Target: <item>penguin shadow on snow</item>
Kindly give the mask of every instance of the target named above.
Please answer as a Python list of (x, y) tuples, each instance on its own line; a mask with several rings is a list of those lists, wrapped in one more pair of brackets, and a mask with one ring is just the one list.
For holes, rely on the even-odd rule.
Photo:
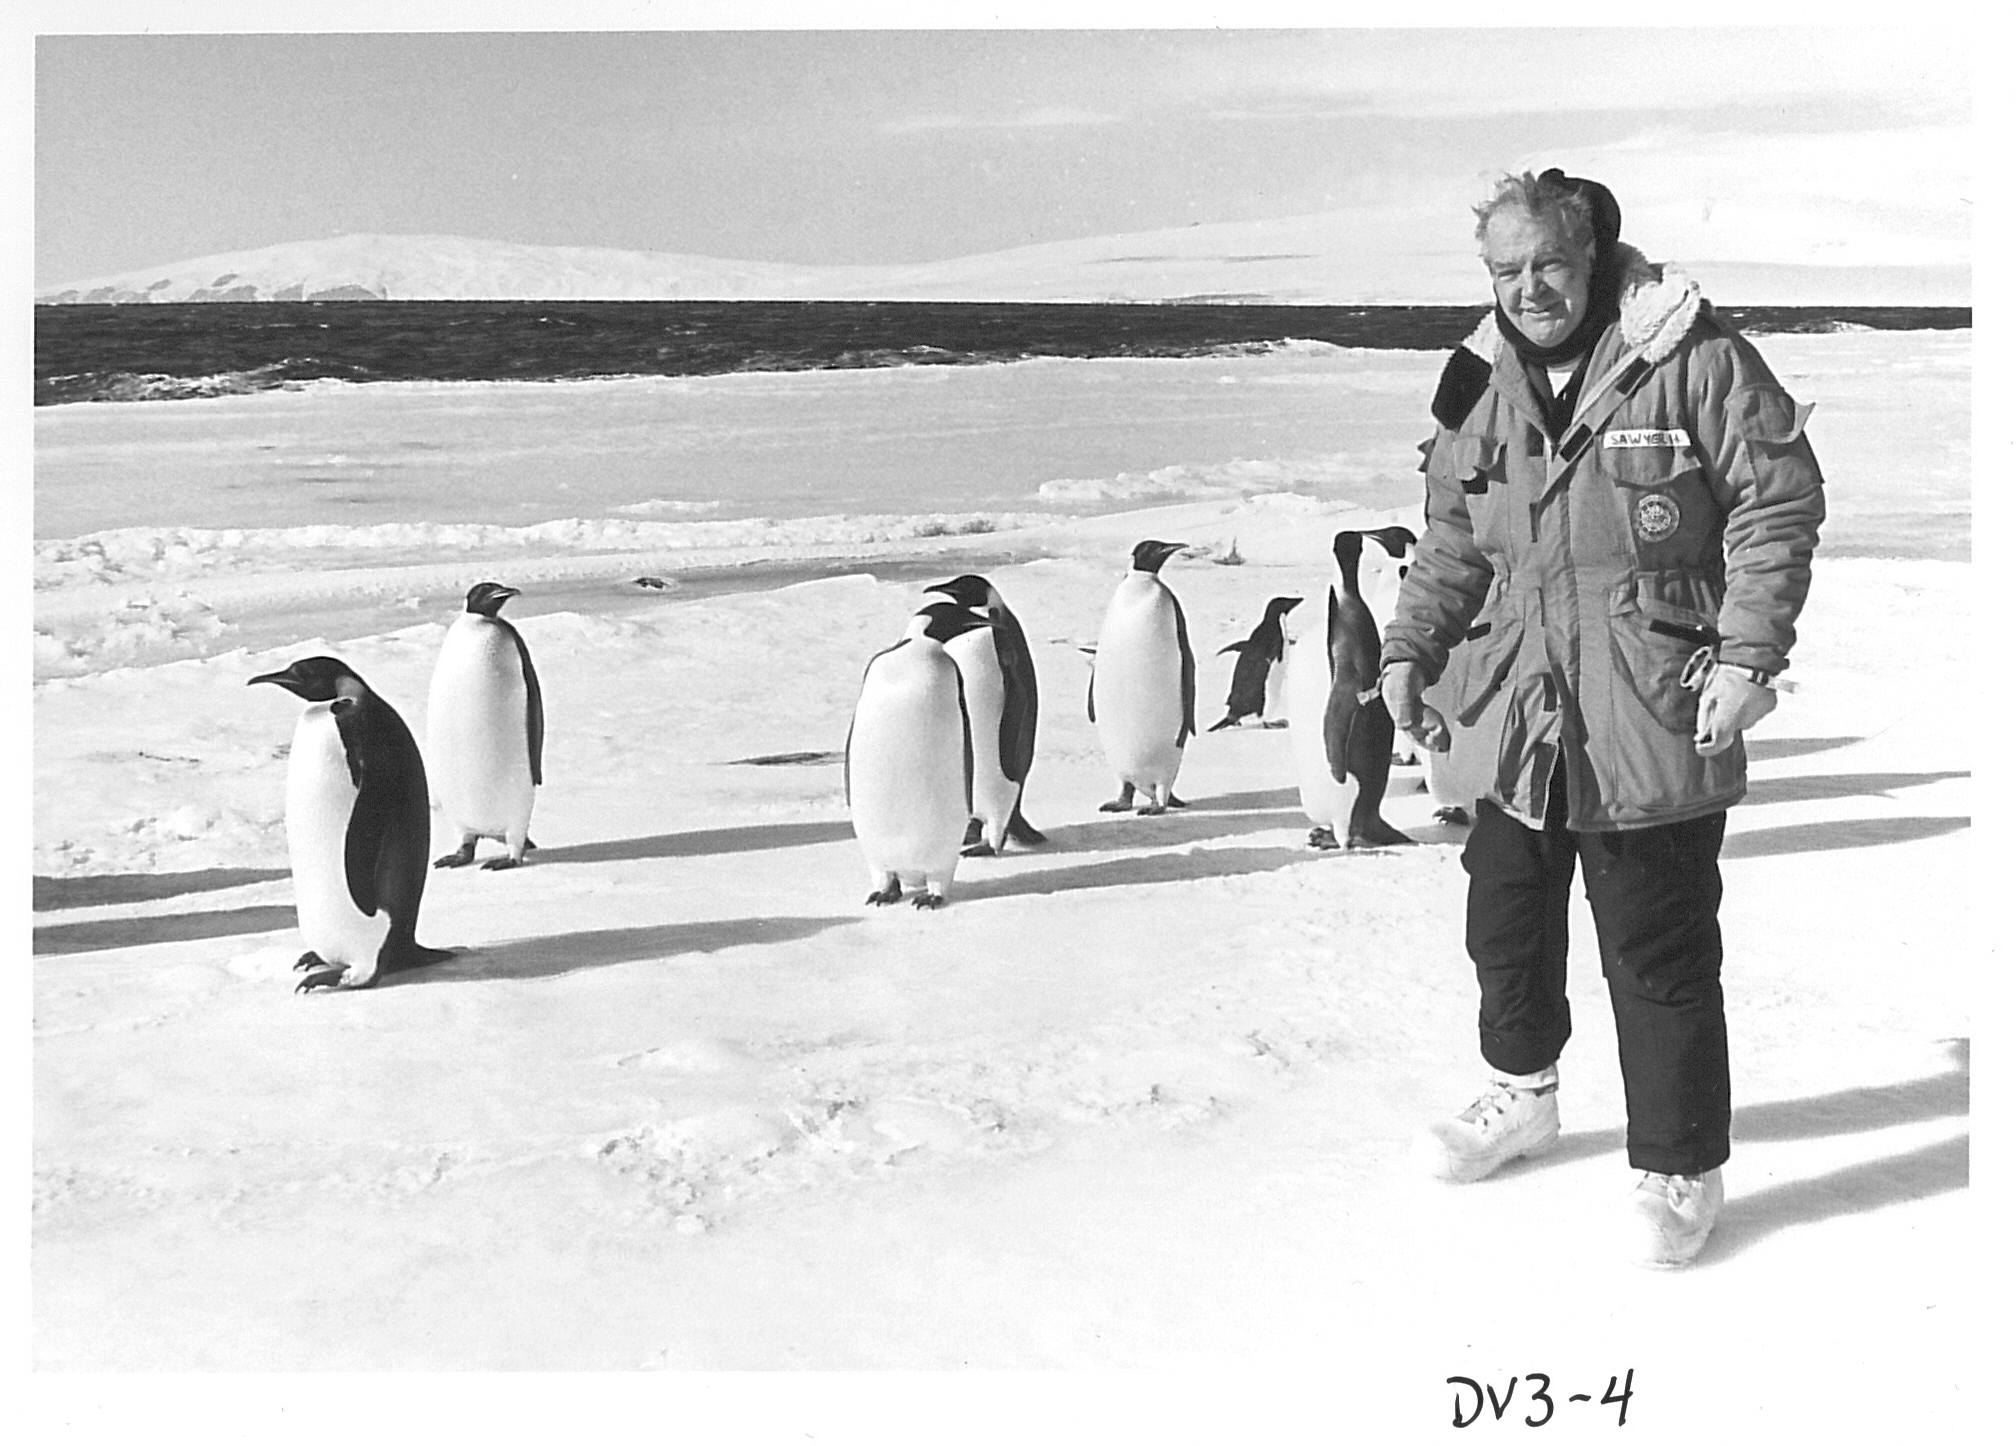
[(1294, 826), (1299, 814), (1292, 812), (1296, 796), (1293, 790), (1273, 790), (1220, 795), (1190, 800), (1187, 807), (1154, 816), (1112, 815), (1080, 823), (1049, 826), (1047, 844), (1031, 853), (1058, 854), (1105, 851), (1132, 846), (1163, 847)]
[(298, 919), (294, 905), (253, 905), (235, 909), (193, 911), (163, 915), (84, 921), (35, 927), (32, 938), (33, 956), (83, 953), (149, 945), (238, 936), (294, 929)]
[(541, 865), (559, 863), (595, 863), (719, 855), (809, 846), (852, 839), (852, 825), (844, 820), (749, 825), (539, 848), (531, 854), (528, 862)]
[(1906, 816), (1856, 819), (1783, 826), (1730, 833), (1720, 855), (1724, 861), (1892, 845), (1945, 835), (1971, 826), (1970, 818), (1959, 816)]
[(676, 964), (681, 957), (753, 945), (785, 943), (813, 937), (827, 929), (856, 922), (855, 916), (784, 917), (770, 916), (649, 925), (559, 933), (456, 948), (450, 958), (429, 966), (381, 976), (375, 987), (382, 989), (414, 985), (546, 978), (650, 959)]
[(1865, 740), (1859, 736), (1836, 736), (1836, 737), (1744, 739), (1747, 758), (1753, 762), (1803, 756), (1853, 745)]
[(1319, 857), (1300, 847), (1279, 846), (1270, 848), (1231, 848), (1143, 854), (1065, 868), (1027, 870), (1014, 875), (975, 880), (962, 873), (950, 896), (953, 904), (1011, 897), (1044, 895), (1088, 889), (1191, 881), (1271, 872), (1300, 863), (1312, 863)]
[(1888, 797), (1896, 790), (1929, 785), (1953, 779), (1972, 777), (1965, 769), (1922, 773), (1875, 773), (1789, 776), (1751, 780), (1741, 806), (1782, 802), (1811, 801), (1848, 797)]
[(289, 878), (291, 872), (285, 868), (217, 868), (167, 873), (110, 874), (65, 877), (33, 876), (31, 908), (37, 912), (133, 903), (229, 889)]

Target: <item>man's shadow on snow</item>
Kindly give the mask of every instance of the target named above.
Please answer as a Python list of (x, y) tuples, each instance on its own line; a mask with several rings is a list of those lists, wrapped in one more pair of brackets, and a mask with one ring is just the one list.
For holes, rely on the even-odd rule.
[(381, 976), (377, 987), (547, 978), (631, 962), (659, 959), (674, 967), (681, 958), (750, 945), (773, 944), (812, 937), (832, 927), (857, 922), (853, 916), (739, 918), (580, 931), (529, 937), (456, 949), (447, 961)]
[[(1729, 1195), (1702, 1260), (1703, 1266), (1739, 1253), (1779, 1230), (1886, 1207), (1968, 1187), (1970, 1136), (1964, 1131), (1950, 1138), (1884, 1158), (1862, 1161), (1819, 1176)], [(1731, 1134), (1736, 1151), (1748, 1144), (1827, 1138), (1943, 1119), (1966, 1119), (1970, 1104), (1969, 1039), (1945, 1041), (1954, 1067), (1939, 1074), (1892, 1085), (1858, 1087), (1823, 1095), (1744, 1106), (1733, 1111)], [(1562, 1134), (1556, 1148), (1525, 1167), (1544, 1168), (1623, 1150), (1624, 1140), (1619, 1129)]]

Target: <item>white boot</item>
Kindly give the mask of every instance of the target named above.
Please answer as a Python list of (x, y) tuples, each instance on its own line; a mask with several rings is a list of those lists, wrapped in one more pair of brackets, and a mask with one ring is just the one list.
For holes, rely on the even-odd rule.
[(1454, 1118), (1431, 1125), (1417, 1140), (1414, 1154), (1421, 1167), (1433, 1177), (1462, 1184), (1483, 1178), (1514, 1158), (1541, 1153), (1553, 1146), (1559, 1134), (1558, 1070), (1551, 1065), (1529, 1076), (1495, 1075), (1488, 1089)]
[(1650, 1267), (1672, 1267), (1687, 1264), (1700, 1253), (1715, 1223), (1725, 1197), (1719, 1167), (1697, 1176), (1645, 1172), (1627, 1202), (1625, 1251), (1631, 1262)]

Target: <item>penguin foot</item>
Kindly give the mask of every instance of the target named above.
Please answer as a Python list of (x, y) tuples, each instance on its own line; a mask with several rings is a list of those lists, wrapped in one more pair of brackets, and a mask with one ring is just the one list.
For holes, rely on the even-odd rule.
[(480, 867), (485, 870), (499, 870), (515, 868), (521, 866), (521, 860), (507, 854), (486, 860)]
[(537, 849), (538, 845), (528, 837), (525, 842), (525, 850), (529, 852)]
[(1100, 812), (1125, 812), (1132, 808), (1135, 790), (1131, 783), (1123, 783), (1116, 799), (1098, 806)]
[(978, 842), (972, 843), (962, 848), (961, 857), (984, 857), (995, 856), (999, 851), (991, 844), (982, 839)]
[(475, 854), (475, 843), (472, 839), (454, 852), (433, 860), (433, 868), (451, 868), (464, 866), (473, 861)]
[(1166, 798), (1166, 807), (1180, 809), (1190, 807), (1189, 803), (1170, 792)]
[(1333, 829), (1328, 826), (1318, 826), (1311, 829), (1308, 838), (1308, 846), (1321, 850), (1334, 850), (1340, 847)]
[(1260, 725), (1262, 729), (1271, 730), (1286, 729), (1289, 725), (1286, 719), (1278, 720), (1262, 720)]
[(935, 910), (942, 907), (946, 902), (943, 895), (929, 892), (921, 892), (913, 897), (912, 903), (915, 908), (926, 910)]
[(296, 971), (328, 967), (317, 953), (309, 951), (302, 954), (293, 967)]
[(1436, 820), (1460, 826), (1468, 826), (1471, 822), (1468, 812), (1459, 806), (1450, 805), (1436, 810), (1433, 816)]
[(1158, 816), (1164, 814), (1167, 810), (1168, 805), (1152, 803), (1142, 805), (1134, 810), (1137, 816)]
[(298, 994), (332, 990), (340, 987), (340, 982), (348, 971), (346, 966), (326, 966), (308, 973), (296, 986), (294, 992)]
[(1205, 731), (1215, 732), (1230, 727), (1236, 726), (1240, 721), (1236, 716), (1229, 715)]
[(984, 826), (981, 820), (977, 818), (969, 818), (965, 833), (962, 842), (962, 846), (970, 846), (978, 842), (983, 838)]
[(884, 906), (898, 902), (901, 897), (900, 885), (892, 883), (882, 889), (870, 893), (863, 902), (867, 905)]
[(1362, 848), (1412, 845), (1414, 840), (1382, 819), (1376, 817), (1350, 830), (1347, 844), (1353, 848)]

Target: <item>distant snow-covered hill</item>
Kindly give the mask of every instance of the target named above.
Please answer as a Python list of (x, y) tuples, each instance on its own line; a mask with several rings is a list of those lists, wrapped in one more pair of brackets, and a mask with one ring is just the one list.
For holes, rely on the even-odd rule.
[[(1082, 302), (1167, 301), (1343, 305), (1483, 303), (1487, 294), (1474, 254), (1445, 216), (1424, 207), (1398, 205), (1281, 219), (1192, 226), (1044, 244), (935, 262), (882, 266), (796, 266), (659, 252), (520, 244), (442, 235), (353, 235), (214, 255), (47, 288), (34, 298), (39, 304), (307, 300), (901, 300)], [(1683, 262), (1723, 304), (1965, 305), (1971, 281), (1966, 266), (1869, 267)]]

